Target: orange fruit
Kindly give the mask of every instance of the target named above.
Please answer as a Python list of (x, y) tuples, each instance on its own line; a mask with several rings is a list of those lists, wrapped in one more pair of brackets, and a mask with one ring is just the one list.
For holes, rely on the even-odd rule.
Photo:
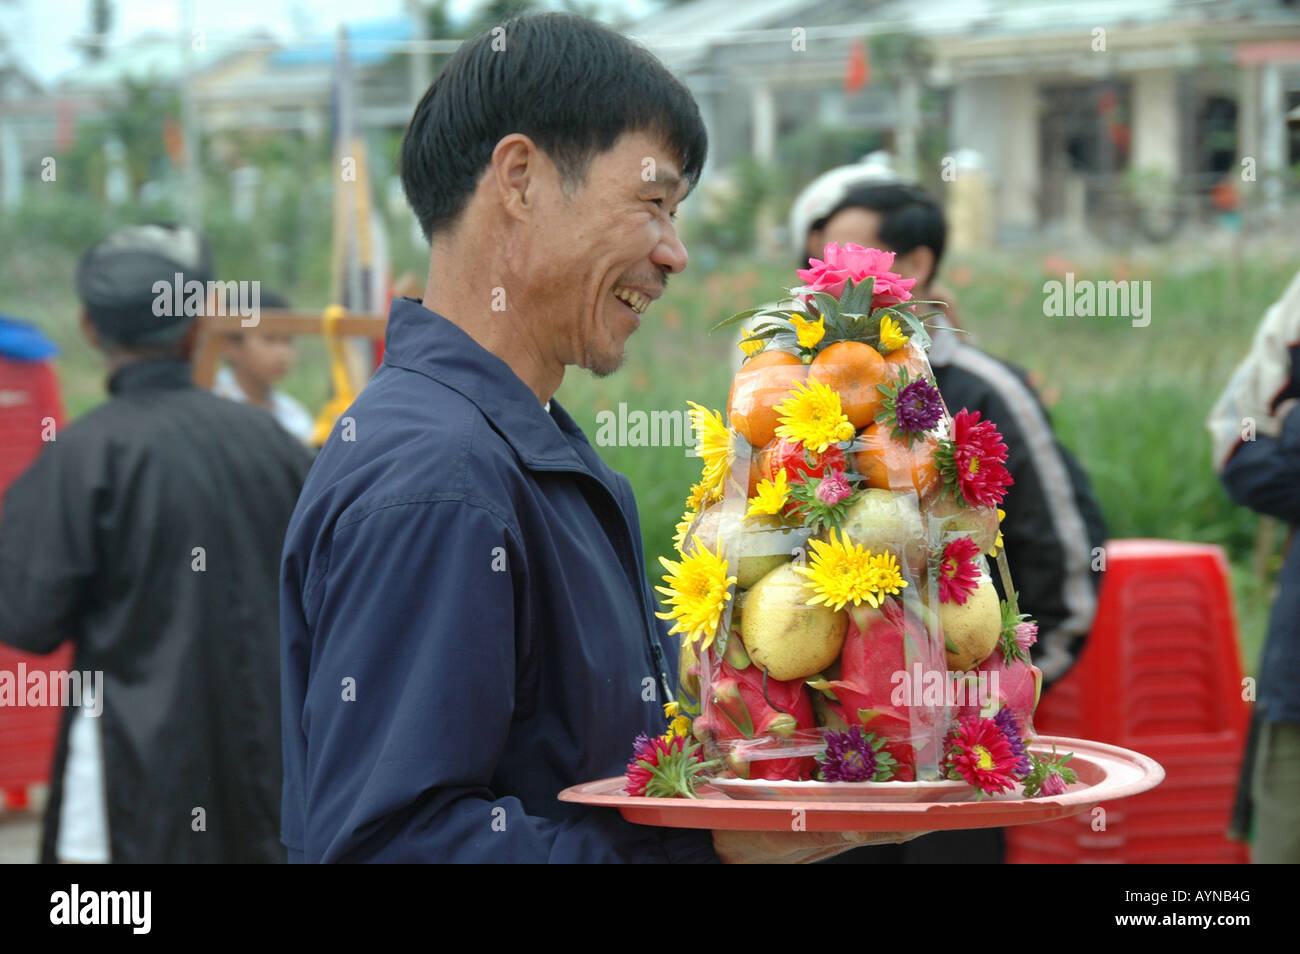
[(915, 490), (922, 501), (940, 486), (940, 478), (932, 457), (939, 441), (933, 434), (913, 441), (911, 449), (905, 441), (895, 439), (883, 424), (872, 424), (859, 434), (858, 443), (862, 446), (854, 456), (854, 463), (869, 487), (896, 490)]
[(909, 373), (909, 380), (914, 380), (925, 375), (926, 363), (923, 353), (919, 347), (909, 341), (906, 345), (896, 349), (883, 357), (886, 366), (887, 380), (892, 383), (897, 380), (899, 371), (903, 366), (907, 366)]
[(877, 386), (888, 379), (888, 367), (880, 354), (871, 345), (858, 341), (839, 341), (828, 346), (818, 353), (809, 366), (808, 377), (810, 381), (817, 381), (838, 392), (844, 413), (857, 430), (871, 424), (879, 410), (883, 396)]
[(734, 377), (728, 400), (728, 421), (755, 448), (763, 448), (774, 439), (779, 420), (774, 407), (787, 398), (792, 387), (807, 377), (808, 369), (797, 356), (780, 350), (766, 350), (747, 360)]

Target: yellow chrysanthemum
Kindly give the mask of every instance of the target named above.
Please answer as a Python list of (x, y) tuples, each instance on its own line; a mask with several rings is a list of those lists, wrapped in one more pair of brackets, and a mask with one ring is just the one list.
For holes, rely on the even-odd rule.
[(899, 565), (894, 555), (890, 553), (882, 553), (871, 557), (870, 564), (876, 590), (880, 600), (889, 595), (896, 595), (909, 584), (902, 577)]
[(821, 341), (825, 334), (824, 317), (814, 321), (795, 315), (789, 319), (795, 328), (799, 348), (812, 349)]
[(779, 424), (775, 431), (776, 436), (792, 442), (802, 442), (805, 448), (821, 454), (832, 444), (854, 438), (855, 429), (844, 413), (838, 392), (818, 381), (801, 381), (796, 384), (786, 399), (776, 406)]
[(880, 329), (880, 350), (884, 353), (890, 353), (907, 344), (908, 340), (907, 336), (903, 334), (900, 324), (890, 316), (885, 316), (881, 318)]
[(1002, 532), (1000, 528), (1000, 524), (1005, 517), (1005, 512), (1002, 508), (997, 508), (997, 513), (999, 522), (999, 526), (995, 541), (992, 547), (988, 552), (988, 556), (995, 557), (1004, 544)]
[(691, 719), (680, 711), (680, 704), (674, 700), (664, 704), (665, 717), (671, 719), (668, 728), (662, 737), (666, 741), (670, 741), (676, 737), (687, 737), (691, 730)]
[(817, 539), (810, 540), (812, 555), (809, 566), (794, 568), (796, 572), (806, 576), (809, 582), (804, 585), (813, 590), (814, 595), (807, 600), (808, 605), (823, 604), (835, 610), (841, 609), (848, 603), (858, 604), (865, 601), (873, 607), (879, 607), (881, 600), (877, 584), (877, 569), (873, 566), (873, 556), (859, 544), (853, 544), (846, 535), (838, 536), (832, 527), (829, 542)]
[(676, 525), (673, 539), (674, 547), (679, 553), (682, 552), (685, 542), (685, 536), (691, 525), (698, 515), (698, 511), (689, 509), (683, 513), (681, 520)]
[(742, 340), (738, 343), (738, 347), (743, 351), (747, 358), (752, 356), (764, 350), (766, 343), (766, 339), (753, 337), (753, 332), (748, 329), (744, 329)]
[(790, 490), (787, 473), (783, 468), (778, 474), (775, 481), (767, 479), (761, 480), (757, 486), (755, 496), (751, 498), (746, 516), (779, 514), (786, 505)]
[(667, 598), (668, 612), (656, 613), (657, 618), (675, 621), (668, 634), (684, 633), (690, 643), (702, 639), (701, 653), (712, 644), (721, 615), (731, 595), (730, 587), (737, 582), (736, 576), (727, 577), (727, 562), (710, 551), (697, 535), (692, 537), (694, 548), (678, 563), (661, 556), (660, 561), (669, 572), (663, 578), (668, 587), (654, 587)]
[(720, 412), (710, 410), (693, 402), (687, 402), (691, 409), (689, 413), (696, 437), (696, 452), (704, 461), (702, 483), (709, 488), (721, 488), (726, 474), (731, 465), (731, 441), (729, 429), (723, 421)]

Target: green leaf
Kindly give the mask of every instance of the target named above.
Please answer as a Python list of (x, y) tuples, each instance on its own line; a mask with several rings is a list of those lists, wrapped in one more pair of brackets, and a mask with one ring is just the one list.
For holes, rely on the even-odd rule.
[(918, 344), (927, 351), (932, 347), (932, 339), (924, 325), (914, 314), (909, 311), (891, 308), (890, 313), (903, 322), (910, 328), (913, 337), (918, 339)]
[(737, 313), (717, 323), (710, 328), (710, 332), (732, 325), (750, 318), (765, 310), (762, 308), (756, 308)]
[(851, 278), (846, 284), (845, 289), (840, 298), (839, 308), (842, 313), (864, 315), (870, 313), (874, 292), (874, 276), (868, 276), (861, 284), (854, 286)]
[(818, 314), (826, 318), (829, 324), (833, 319), (838, 319), (840, 312), (840, 308), (838, 299), (824, 292), (816, 292), (813, 296), (815, 301)]

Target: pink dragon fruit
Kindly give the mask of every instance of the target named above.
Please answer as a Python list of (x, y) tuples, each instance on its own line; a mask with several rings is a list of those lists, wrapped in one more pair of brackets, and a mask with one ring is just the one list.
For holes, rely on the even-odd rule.
[[(813, 730), (816, 726), (811, 700), (802, 680), (782, 681), (767, 678), (765, 697), (763, 671), (751, 663), (742, 670), (715, 656), (711, 691), (703, 701), (702, 714), (694, 722), (696, 736), (702, 738), (711, 737), (727, 750), (727, 742), (765, 737), (792, 738), (799, 730)], [(813, 756), (746, 760), (739, 750), (728, 752), (728, 766), (738, 777), (795, 780), (810, 779), (816, 764)]]
[(916, 755), (913, 745), (922, 743), (931, 734), (926, 728), (935, 725), (941, 711), (918, 705), (896, 704), (899, 672), (908, 676), (907, 640), (909, 635), (915, 647), (927, 647), (930, 639), (923, 626), (895, 600), (886, 600), (879, 611), (871, 610), (859, 614), (866, 624), (862, 631), (851, 618), (841, 656), (839, 679), (813, 680), (810, 685), (826, 694), (824, 708), (833, 718), (850, 726), (856, 724), (888, 740), (887, 746), (899, 764), (898, 780), (915, 778)]

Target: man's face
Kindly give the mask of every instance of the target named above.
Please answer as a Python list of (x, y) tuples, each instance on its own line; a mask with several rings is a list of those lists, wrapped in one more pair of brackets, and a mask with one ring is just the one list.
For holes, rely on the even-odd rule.
[(610, 150), (591, 159), (585, 183), (567, 195), (549, 162), (539, 182), (537, 213), (530, 220), (527, 260), (529, 299), (524, 306), (539, 323), (553, 357), (565, 365), (576, 364), (602, 377), (614, 371), (623, 363), (627, 339), (641, 325), (641, 314), (663, 293), (667, 273), (683, 272), (689, 259), (671, 218), (688, 190), (670, 150), (655, 136), (637, 131), (622, 135)]
[(294, 348), (291, 336), (249, 329), (239, 332), (236, 340), (228, 343), (225, 353), (228, 361), (247, 377), (269, 388), (284, 377), (292, 365), (294, 357)]
[[(867, 248), (874, 248), (886, 251), (897, 251), (878, 237), (882, 217), (879, 212), (861, 207), (850, 207), (839, 211), (827, 221), (823, 229), (810, 232), (807, 245), (809, 256), (821, 258), (826, 245), (833, 242), (842, 245), (851, 242)], [(907, 254), (896, 257), (892, 270), (904, 277), (916, 279), (918, 289), (926, 286), (933, 268), (933, 257), (928, 248), (918, 247)]]

